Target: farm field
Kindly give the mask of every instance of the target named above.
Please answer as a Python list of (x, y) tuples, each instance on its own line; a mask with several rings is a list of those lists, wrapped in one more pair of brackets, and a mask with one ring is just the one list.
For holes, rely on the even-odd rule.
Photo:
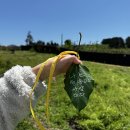
[[(35, 108), (35, 112), (38, 118), (43, 122), (44, 126), (48, 127), (52, 130), (130, 130), (130, 67), (124, 67), (98, 63), (93, 62), (83, 61), (83, 64), (88, 67), (95, 81), (95, 87), (91, 95), (88, 103), (86, 107), (79, 114), (76, 110), (72, 104), (67, 94), (64, 89), (64, 75), (56, 77), (56, 80), (52, 82), (49, 109), (50, 121), (49, 123), (46, 122), (45, 113), (45, 95), (41, 98)], [(17, 64), (21, 65), (34, 66), (55, 55), (52, 54), (45, 54), (28, 51), (17, 51), (13, 54), (8, 51), (0, 51), (0, 74), (4, 73), (8, 69)], [(38, 129), (30, 113), (26, 119), (19, 123), (15, 130), (36, 130)]]

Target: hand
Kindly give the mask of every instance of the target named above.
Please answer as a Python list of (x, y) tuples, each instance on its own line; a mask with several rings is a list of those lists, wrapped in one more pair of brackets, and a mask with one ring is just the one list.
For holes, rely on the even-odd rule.
[(55, 73), (54, 71), (54, 76), (56, 76), (62, 73), (66, 73), (69, 68), (73, 62), (75, 64), (80, 64), (81, 62), (76, 56), (72, 55), (66, 55), (65, 57), (59, 60), (56, 66)]
[[(80, 61), (82, 60), (79, 60), (76, 56), (72, 55), (64, 55), (66, 56), (58, 60), (57, 64), (56, 65), (55, 71), (54, 72), (54, 76), (56, 76), (63, 73), (66, 73), (69, 68), (70, 67), (72, 63), (77, 64), (83, 63)], [(44, 67), (42, 73), (40, 77), (40, 81), (41, 79), (42, 81), (48, 78), (49, 76), (50, 68), (54, 60), (54, 58), (51, 58), (48, 62)], [(41, 64), (38, 65), (32, 68), (32, 71), (37, 75), (38, 72), (40, 68)]]

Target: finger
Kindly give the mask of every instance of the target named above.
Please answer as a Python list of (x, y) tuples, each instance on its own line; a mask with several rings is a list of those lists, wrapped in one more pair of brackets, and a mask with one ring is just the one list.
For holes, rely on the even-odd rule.
[(73, 58), (73, 63), (78, 64), (82, 64), (82, 61), (80, 60), (75, 56)]
[(70, 54), (66, 55), (65, 56), (63, 59), (63, 60), (68, 61), (71, 63), (79, 64), (83, 62), (82, 61), (78, 59), (75, 55), (68, 55)]

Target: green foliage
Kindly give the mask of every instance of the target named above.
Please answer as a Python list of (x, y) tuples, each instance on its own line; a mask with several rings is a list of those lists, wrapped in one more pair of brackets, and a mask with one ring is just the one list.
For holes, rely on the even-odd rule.
[(32, 45), (33, 43), (33, 35), (32, 37), (30, 30), (27, 35), (27, 37), (25, 41), (27, 45)]
[[(50, 105), (49, 109), (50, 117), (50, 123), (48, 124), (45, 117), (45, 96), (42, 97), (35, 108), (35, 111), (38, 118), (43, 122), (45, 127), (49, 127), (52, 130), (130, 130), (130, 79), (130, 67), (112, 66), (114, 65), (101, 64), (93, 62), (84, 61), (83, 64), (88, 67), (92, 75), (95, 80), (95, 87), (87, 105), (79, 114), (72, 104), (67, 94), (64, 89), (64, 76), (60, 76), (56, 77), (56, 81), (53, 81), (52, 84), (50, 99)], [(55, 55), (37, 53), (33, 52), (20, 51), (16, 51), (15, 54), (10, 54), (10, 52), (0, 52), (0, 61), (1, 63), (0, 72), (3, 72), (3, 70), (7, 70), (8, 67), (14, 65), (18, 64), (23, 65), (29, 65), (33, 66), (40, 63), (51, 57)], [(31, 115), (30, 115), (17, 126), (16, 130), (38, 130), (37, 126), (34, 122)], [(6, 65), (8, 60), (10, 61), (9, 65), (6, 69)]]
[(127, 37), (126, 40), (126, 45), (129, 49), (130, 47), (130, 37)]
[(70, 48), (72, 45), (72, 41), (70, 39), (66, 39), (68, 40), (65, 40), (65, 46), (66, 48)]
[(125, 46), (124, 40), (120, 37), (115, 37), (111, 38), (103, 39), (101, 43), (104, 45), (107, 45), (111, 48), (124, 48)]

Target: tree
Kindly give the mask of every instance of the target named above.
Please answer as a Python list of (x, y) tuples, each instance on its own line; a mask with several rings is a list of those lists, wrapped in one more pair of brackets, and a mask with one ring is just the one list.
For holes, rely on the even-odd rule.
[(111, 38), (105, 38), (107, 39), (103, 39), (101, 43), (103, 45), (109, 45), (111, 42)]
[(124, 48), (125, 46), (124, 40), (120, 37), (115, 37), (111, 38), (103, 39), (101, 43), (104, 45), (107, 45), (111, 48)]
[(109, 47), (114, 48), (124, 48), (125, 46), (124, 40), (120, 37), (113, 37), (111, 40), (111, 44), (110, 42)]
[(126, 45), (129, 49), (130, 48), (130, 36), (126, 38)]
[(33, 45), (33, 38), (30, 31), (27, 33), (27, 37), (26, 40), (25, 40), (27, 45)]
[(40, 40), (38, 40), (36, 44), (39, 45), (45, 45), (45, 42)]
[(65, 47), (71, 47), (72, 45), (72, 41), (69, 39), (65, 40), (64, 44), (65, 42)]

